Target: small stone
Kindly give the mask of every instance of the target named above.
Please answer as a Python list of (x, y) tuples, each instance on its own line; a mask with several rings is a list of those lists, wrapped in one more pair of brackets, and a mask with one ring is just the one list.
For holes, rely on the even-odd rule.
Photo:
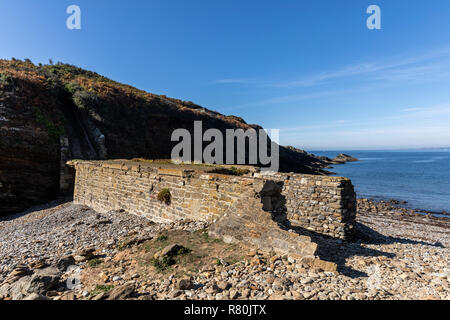
[(64, 256), (57, 262), (56, 266), (61, 272), (65, 272), (69, 266), (73, 265), (75, 264), (75, 260), (73, 256), (71, 255), (67, 255), (65, 256)]
[(15, 277), (27, 274), (29, 271), (29, 269), (25, 267), (17, 267), (10, 273), (8, 277)]
[(258, 256), (255, 256), (251, 261), (251, 265), (256, 266), (261, 265), (262, 261), (261, 260)]
[(40, 300), (49, 300), (49, 298), (40, 294), (36, 293), (33, 293), (29, 295), (22, 300), (35, 300), (33, 301)]
[(74, 257), (75, 262), (83, 262), (88, 260), (88, 258), (84, 256), (76, 255)]
[(228, 282), (224, 281), (220, 281), (222, 282), (217, 283), (217, 286), (222, 290), (228, 290), (231, 286)]
[(122, 280), (122, 277), (118, 276), (114, 276), (112, 279), (113, 282), (116, 282)]
[(238, 296), (238, 291), (234, 289), (231, 289), (229, 292), (229, 296), (231, 300), (233, 300), (237, 298)]
[(279, 256), (272, 256), (270, 259), (270, 261), (272, 264), (279, 260), (280, 259)]
[(172, 290), (171, 297), (174, 298), (181, 296), (183, 293), (183, 291), (179, 290), (174, 290), (173, 292)]
[(109, 277), (109, 276), (103, 272), (102, 271), (99, 275), (99, 277), (102, 281), (106, 283), (107, 281), (108, 283)]
[(212, 294), (220, 292), (222, 290), (215, 284), (212, 285), (212, 286), (205, 289), (205, 292), (209, 293), (207, 294)]
[(177, 288), (180, 290), (188, 290), (192, 289), (193, 285), (191, 279), (189, 278), (182, 278), (184, 279), (180, 279), (177, 283)]
[(123, 285), (113, 288), (108, 294), (108, 296), (107, 300), (122, 300), (128, 298), (135, 290), (135, 286), (132, 282), (127, 284)]
[(400, 276), (401, 279), (404, 280), (405, 280), (409, 279), (409, 275), (405, 273), (402, 273)]
[(74, 293), (72, 292), (70, 292), (66, 294), (62, 296), (61, 295), (61, 300), (77, 300), (77, 299)]
[(51, 290), (47, 292), (46, 295), (48, 297), (54, 297), (59, 295), (58, 292), (54, 290)]
[(247, 299), (250, 295), (251, 292), (250, 289), (246, 289), (242, 290), (241, 294), (242, 298)]
[(328, 272), (337, 272), (337, 264), (332, 262), (326, 261), (320, 259), (316, 259), (315, 261), (314, 259), (313, 267)]
[(30, 263), (30, 268), (33, 269), (41, 269), (46, 267), (49, 265), (44, 261), (46, 260), (41, 260), (37, 261)]
[(103, 292), (95, 296), (92, 300), (102, 300), (104, 297), (105, 299), (106, 293)]
[(76, 255), (78, 256), (82, 256), (88, 258), (86, 259), (90, 259), (94, 257), (95, 248), (91, 247), (87, 247), (89, 248), (84, 248), (77, 251)]
[(159, 257), (168, 256), (172, 256), (176, 255), (179, 250), (186, 249), (182, 246), (177, 244), (173, 244), (167, 246), (159, 252)]
[(266, 277), (266, 282), (269, 284), (273, 284), (274, 280), (275, 282), (275, 277), (270, 275)]

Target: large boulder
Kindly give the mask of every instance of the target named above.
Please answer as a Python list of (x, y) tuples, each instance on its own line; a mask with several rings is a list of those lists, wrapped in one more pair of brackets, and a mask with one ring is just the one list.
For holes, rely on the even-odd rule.
[(10, 296), (12, 300), (20, 300), (24, 298), (27, 294), (25, 289), (28, 285), (31, 279), (31, 276), (26, 276), (21, 278), (17, 281), (5, 288), (3, 292), (4, 296), (10, 295), (8, 296)]
[(133, 283), (129, 283), (113, 288), (108, 294), (108, 298), (107, 296), (106, 300), (123, 300), (129, 297), (135, 290), (135, 286)]
[(53, 267), (49, 267), (44, 269), (38, 270), (31, 276), (30, 281), (25, 284), (24, 289), (25, 292), (31, 294), (31, 293), (44, 294), (51, 289), (55, 287), (58, 283), (60, 279), (60, 272), (57, 268)]
[[(48, 291), (53, 288), (59, 283), (61, 272), (55, 267), (48, 267), (44, 269), (36, 269), (33, 274), (26, 273), (22, 274), (20, 278), (14, 282), (4, 282), (4, 284), (0, 286), (0, 296), (6, 297), (9, 296), (13, 300), (21, 300), (27, 297), (35, 298), (45, 294)], [(10, 276), (11, 280), (16, 278)]]
[(75, 263), (75, 258), (72, 256), (74, 255), (69, 255), (65, 256), (62, 256), (64, 257), (60, 258), (56, 265), (56, 269), (57, 267), (60, 272), (65, 272), (69, 266), (74, 265)]

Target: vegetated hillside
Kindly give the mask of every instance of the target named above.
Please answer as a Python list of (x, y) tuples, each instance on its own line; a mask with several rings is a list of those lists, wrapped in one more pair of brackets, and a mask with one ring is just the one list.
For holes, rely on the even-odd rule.
[[(18, 211), (54, 198), (58, 195), (60, 162), (60, 137), (69, 137), (70, 157), (78, 159), (96, 159), (131, 158), (168, 159), (175, 144), (170, 138), (174, 129), (185, 128), (192, 132), (194, 120), (202, 120), (204, 129), (215, 128), (222, 130), (240, 128), (244, 129), (261, 127), (248, 124), (239, 117), (223, 115), (192, 103), (149, 93), (130, 86), (115, 82), (93, 72), (62, 63), (54, 65), (34, 65), (30, 60), (22, 61), (14, 60), (0, 60), (0, 215)], [(325, 174), (326, 162), (312, 155), (297, 149), (281, 147), (280, 152), (280, 171), (320, 174)]]

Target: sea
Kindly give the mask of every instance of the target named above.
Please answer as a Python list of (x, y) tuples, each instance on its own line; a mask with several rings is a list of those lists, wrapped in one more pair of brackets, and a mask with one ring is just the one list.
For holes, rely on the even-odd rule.
[(356, 191), (358, 198), (368, 198), (378, 200), (392, 200), (407, 201), (406, 207), (424, 210), (450, 217), (450, 149), (418, 150), (361, 151), (356, 150), (334, 151), (308, 151), (316, 155), (333, 158), (340, 153), (348, 154), (361, 160), (333, 166), (330, 170), (338, 176), (344, 176), (351, 179)]

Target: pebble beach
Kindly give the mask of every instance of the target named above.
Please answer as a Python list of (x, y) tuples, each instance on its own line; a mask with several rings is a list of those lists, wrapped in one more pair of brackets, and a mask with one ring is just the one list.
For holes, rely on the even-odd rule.
[[(183, 221), (168, 224), (154, 223), (144, 218), (123, 212), (98, 213), (87, 207), (70, 203), (55, 203), (0, 220), (0, 299), (24, 299), (26, 294), (12, 287), (22, 277), (32, 277), (33, 270), (49, 268), (56, 265), (64, 257), (75, 257), (74, 264), (80, 268), (82, 280), (81, 286), (72, 290), (65, 288), (61, 281), (68, 277), (64, 272), (58, 274), (59, 283), (54, 290), (39, 293), (41, 298), (58, 300), (71, 299), (104, 299), (108, 294), (108, 289), (118, 291), (114, 297), (120, 299), (207, 299), (274, 299), (367, 300), (430, 299), (449, 300), (450, 264), (450, 219), (394, 211), (391, 207), (368, 200), (358, 200), (357, 235), (355, 241), (341, 241), (316, 236), (311, 239), (318, 244), (317, 253), (321, 259), (336, 263), (338, 269), (333, 272), (310, 267), (290, 257), (283, 257), (242, 247), (242, 259), (228, 263), (211, 256), (210, 263), (195, 271), (172, 270), (162, 273), (155, 272), (153, 265), (139, 263), (143, 246), (162, 233), (180, 230), (188, 234), (208, 229), (207, 223)], [(87, 248), (101, 258), (95, 268), (83, 254)], [(106, 292), (98, 292), (99, 286), (106, 286)], [(128, 242), (125, 249), (121, 246), (126, 238)]]

